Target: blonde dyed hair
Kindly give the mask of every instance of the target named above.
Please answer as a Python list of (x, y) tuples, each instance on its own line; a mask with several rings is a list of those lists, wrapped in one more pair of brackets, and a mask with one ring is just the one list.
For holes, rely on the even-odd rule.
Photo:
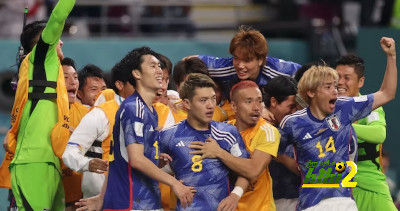
[(323, 84), (328, 79), (332, 78), (337, 82), (339, 78), (337, 71), (332, 68), (328, 66), (320, 65), (313, 65), (306, 71), (300, 80), (298, 84), (298, 92), (300, 96), (306, 103), (310, 104), (311, 100), (307, 93), (309, 91), (315, 92), (319, 86)]

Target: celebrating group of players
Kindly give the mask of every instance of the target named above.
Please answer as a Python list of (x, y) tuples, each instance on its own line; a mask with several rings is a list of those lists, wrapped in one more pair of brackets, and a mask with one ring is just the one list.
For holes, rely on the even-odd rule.
[[(10, 130), (5, 141), (6, 149), (13, 157), (8, 166), (12, 189), (18, 210), (62, 210), (66, 209), (89, 210), (284, 210), (395, 210), (379, 160), (380, 145), (384, 140), (379, 134), (385, 133), (385, 120), (381, 106), (394, 99), (397, 87), (397, 73), (395, 43), (392, 38), (383, 37), (380, 41), (381, 47), (387, 57), (386, 71), (379, 91), (364, 96), (359, 92), (364, 83), (364, 65), (362, 59), (354, 55), (343, 56), (337, 61), (336, 70), (324, 64), (301, 65), (268, 56), (268, 47), (264, 36), (256, 30), (241, 27), (231, 41), (229, 49), (232, 58), (221, 58), (205, 55), (188, 56), (176, 64), (172, 74), (177, 85), (178, 95), (167, 89), (172, 66), (167, 58), (147, 47), (135, 48), (112, 68), (112, 86), (116, 92), (107, 89), (97, 94), (90, 110), (75, 100), (77, 90), (68, 88), (76, 83), (76, 70), (70, 77), (66, 63), (62, 66), (63, 57), (60, 38), (65, 21), (74, 4), (74, 0), (59, 0), (47, 23), (33, 23), (24, 28), (21, 41), (28, 54), (21, 65)], [(342, 162), (357, 161), (356, 187), (308, 188), (300, 186), (310, 170), (307, 163)], [(316, 181), (332, 183), (336, 173), (329, 174), (321, 171), (322, 165), (316, 165), (312, 171)], [(351, 167), (341, 173), (344, 179), (350, 174)], [(365, 135), (370, 131), (378, 131), (375, 136)], [(73, 194), (81, 197), (85, 199), (70, 199)], [(63, 174), (70, 168), (76, 173)]]

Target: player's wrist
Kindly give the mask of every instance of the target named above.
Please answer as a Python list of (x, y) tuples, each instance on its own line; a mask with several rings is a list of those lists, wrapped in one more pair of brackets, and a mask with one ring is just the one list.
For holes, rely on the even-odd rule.
[(234, 186), (236, 187), (232, 190), (231, 194), (235, 194), (236, 195), (240, 198), (241, 198), (244, 192), (243, 188), (242, 188), (239, 186)]

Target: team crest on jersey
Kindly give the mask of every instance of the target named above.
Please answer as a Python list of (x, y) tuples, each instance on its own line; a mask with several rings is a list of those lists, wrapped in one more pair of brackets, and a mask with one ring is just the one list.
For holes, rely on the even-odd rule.
[(339, 119), (336, 114), (335, 115), (328, 117), (327, 120), (329, 126), (332, 131), (337, 131), (341, 128), (341, 124)]

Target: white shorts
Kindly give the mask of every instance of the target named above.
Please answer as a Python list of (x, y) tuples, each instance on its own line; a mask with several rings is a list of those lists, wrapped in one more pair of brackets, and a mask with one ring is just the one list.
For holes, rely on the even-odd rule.
[(321, 200), (317, 205), (310, 207), (304, 210), (305, 211), (322, 211), (320, 210), (327, 211), (358, 211), (355, 201), (349, 197), (331, 197), (333, 198), (329, 198)]
[(298, 198), (291, 199), (287, 199), (284, 198), (280, 199), (274, 200), (276, 208), (276, 211), (295, 211), (298, 202)]

